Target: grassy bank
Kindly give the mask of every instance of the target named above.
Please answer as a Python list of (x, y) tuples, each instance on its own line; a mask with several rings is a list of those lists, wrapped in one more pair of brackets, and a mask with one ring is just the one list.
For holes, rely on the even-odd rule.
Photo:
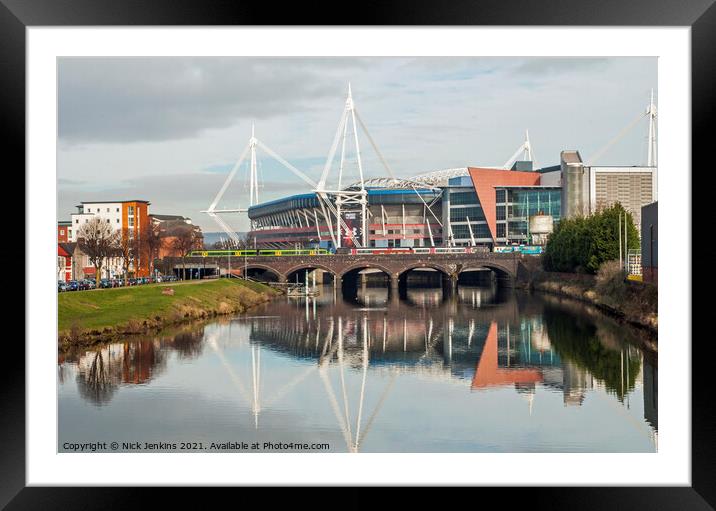
[(61, 348), (76, 345), (85, 345), (111, 340), (123, 335), (144, 333), (150, 330), (195, 319), (211, 317), (222, 314), (239, 313), (270, 299), (277, 292), (261, 284), (231, 279), (222, 279), (137, 286), (133, 287), (62, 293), (58, 295), (58, 338)]
[(529, 285), (530, 289), (574, 299), (591, 304), (608, 313), (630, 323), (648, 330), (654, 333), (658, 332), (658, 295), (656, 286), (634, 282), (625, 282), (621, 276), (607, 272), (602, 274), (592, 275), (539, 271), (533, 274)]

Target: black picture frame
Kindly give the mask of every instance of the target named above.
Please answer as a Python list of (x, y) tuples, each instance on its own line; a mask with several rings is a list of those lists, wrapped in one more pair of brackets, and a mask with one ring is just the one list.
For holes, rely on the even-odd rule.
[[(2, 123), (0, 138), (6, 144), (5, 156), (11, 156), (12, 172), (19, 176), (25, 167), (25, 112), (26, 28), (34, 26), (201, 25), (342, 25), (349, 21), (356, 25), (438, 25), (461, 26), (487, 25), (614, 26), (691, 26), (692, 134), (696, 136), (709, 131), (716, 93), (716, 7), (713, 0), (581, 0), (542, 2), (529, 2), (517, 0), (485, 0), (432, 3), (424, 1), (388, 0), (364, 2), (354, 9), (350, 18), (334, 8), (323, 8), (317, 3), (271, 3), (211, 0), (197, 1), (179, 0), (0, 0), (0, 108)], [(716, 424), (708, 357), (698, 356), (692, 359), (692, 487), (608, 487), (568, 488), (538, 487), (523, 489), (479, 489), (483, 503), (488, 491), (502, 501), (507, 494), (510, 505), (527, 505), (552, 509), (658, 509), (703, 510), (716, 508)], [(105, 488), (25, 487), (25, 353), (23, 344), (7, 335), (0, 432), (0, 506), (10, 509), (130, 508), (145, 502), (147, 489)], [(692, 144), (692, 168), (709, 169), (711, 144)], [(188, 492), (174, 488), (161, 490), (163, 499), (178, 498), (186, 505), (191, 502)], [(355, 506), (364, 492), (350, 488), (339, 498)], [(691, 332), (685, 330), (681, 339), (660, 339), (686, 345)], [(308, 495), (305, 489), (292, 489), (292, 498)], [(411, 496), (400, 497), (402, 505), (410, 505)], [(424, 492), (416, 492), (412, 498), (423, 499)], [(687, 255), (695, 253), (688, 247)]]

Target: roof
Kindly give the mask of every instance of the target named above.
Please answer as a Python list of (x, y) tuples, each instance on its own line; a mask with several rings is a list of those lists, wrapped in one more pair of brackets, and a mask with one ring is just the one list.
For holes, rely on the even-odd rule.
[(65, 221), (59, 221), (57, 222), (58, 226), (62, 226), (71, 225), (72, 223), (71, 221), (67, 220)]
[(565, 150), (561, 152), (561, 159), (566, 163), (582, 163), (582, 159), (579, 153), (579, 151), (575, 150)]
[(516, 184), (518, 185), (495, 185), (494, 188), (507, 189), (561, 189), (562, 187), (558, 185), (522, 185)]
[[(294, 209), (306, 209), (319, 208), (320, 204), (315, 192), (310, 193), (293, 195), (277, 199), (251, 206), (248, 209), (248, 215), (250, 219), (254, 219), (269, 214), (277, 213)], [(368, 199), (370, 205), (385, 204), (393, 204), (397, 201), (404, 202), (410, 202), (412, 201), (422, 203), (422, 199), (419, 196), (430, 199), (440, 196), (442, 190), (437, 190), (421, 188), (402, 189), (382, 188), (366, 188)]]
[(137, 199), (132, 199), (130, 200), (116, 200), (94, 201), (83, 201), (76, 207), (80, 207), (80, 205), (89, 204), (93, 204), (116, 203), (129, 203), (133, 202), (151, 204), (149, 201)]
[(188, 218), (181, 215), (172, 215), (154, 214), (150, 214), (149, 217), (158, 219), (159, 220), (185, 220)]
[(69, 242), (65, 243), (58, 243), (58, 247), (65, 251), (67, 254), (71, 255), (75, 252), (74, 251), (77, 246), (77, 242)]

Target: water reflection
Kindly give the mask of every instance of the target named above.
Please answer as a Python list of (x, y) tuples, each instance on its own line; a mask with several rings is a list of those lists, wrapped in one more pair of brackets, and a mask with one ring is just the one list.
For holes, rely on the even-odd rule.
[[(391, 398), (390, 418), (405, 429), (413, 419), (408, 412), (395, 419), (393, 410), (421, 408), (423, 396), (442, 390), (441, 413), (455, 413), (450, 396), (483, 395), (510, 389), (521, 399), (530, 417), (541, 399), (547, 404), (549, 394), (560, 394), (563, 408), (579, 408), (592, 400), (607, 400), (615, 417), (626, 415), (656, 448), (657, 410), (657, 357), (639, 350), (636, 335), (580, 305), (552, 298), (510, 294), (493, 287), (460, 287), (454, 296), (445, 295), (440, 288), (410, 288), (399, 293), (363, 285), (348, 297), (336, 296), (329, 287), (316, 299), (289, 299), (273, 302), (249, 315), (198, 327), (192, 326), (153, 337), (68, 354), (60, 360), (61, 375), (74, 366), (78, 396), (93, 404), (109, 408), (123, 386), (150, 385), (164, 372), (178, 371), (177, 364), (201, 360), (212, 361), (212, 377), (227, 383), (238, 407), (251, 415), (253, 430), (261, 431), (265, 412), (295, 410), (297, 395), (306, 401), (300, 412), (309, 416), (331, 410), (319, 427), (298, 432), (286, 423), (285, 430), (308, 435), (335, 428), (348, 452), (359, 452)], [(642, 391), (643, 423), (633, 417), (631, 398), (636, 391)], [(418, 390), (392, 399), (392, 391), (402, 385)], [(385, 428), (372, 439), (377, 443), (387, 442)], [(475, 413), (499, 413), (499, 403), (494, 404), (494, 411), (482, 410)], [(559, 430), (561, 417), (554, 417), (554, 429)], [(549, 441), (559, 445), (558, 437)], [(507, 444), (502, 450), (515, 449)]]
[(103, 405), (109, 402), (121, 384), (147, 384), (154, 377), (166, 369), (168, 351), (175, 351), (182, 358), (194, 358), (202, 354), (204, 331), (202, 326), (186, 326), (182, 329), (169, 330), (158, 336), (120, 343), (116, 343), (85, 351), (74, 350), (60, 356), (62, 375), (66, 366), (70, 364), (76, 365), (76, 380), (79, 393), (88, 401), (97, 405)]

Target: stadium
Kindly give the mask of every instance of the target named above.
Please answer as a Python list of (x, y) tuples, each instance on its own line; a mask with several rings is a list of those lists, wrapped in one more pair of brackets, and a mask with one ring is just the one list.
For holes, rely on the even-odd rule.
[[(410, 250), (443, 247), (475, 247), (492, 251), (531, 250), (544, 244), (549, 234), (562, 217), (585, 215), (618, 201), (632, 213), (638, 226), (641, 206), (656, 201), (656, 141), (655, 134), (656, 108), (652, 102), (638, 119), (649, 118), (650, 141), (647, 166), (598, 167), (594, 164), (597, 158), (627, 132), (623, 130), (592, 158), (585, 163), (577, 150), (562, 150), (557, 165), (535, 169), (529, 135), (502, 167), (469, 166), (435, 171), (404, 178), (396, 177), (358, 114), (349, 86), (345, 107), (320, 179), (315, 181), (281, 157), (252, 134), (248, 144), (214, 200), (205, 212), (216, 220), (236, 247), (279, 250), (321, 249), (333, 252), (354, 249), (366, 251)], [(257, 171), (257, 149), (261, 149), (307, 184), (307, 192), (259, 203), (259, 175)], [(228, 186), (245, 159), (250, 162), (248, 169), (250, 196), (248, 209), (219, 209), (218, 205)], [(386, 172), (380, 177), (366, 177), (359, 139), (359, 131), (369, 143)], [(243, 241), (221, 216), (228, 213), (248, 214), (250, 229)]]

